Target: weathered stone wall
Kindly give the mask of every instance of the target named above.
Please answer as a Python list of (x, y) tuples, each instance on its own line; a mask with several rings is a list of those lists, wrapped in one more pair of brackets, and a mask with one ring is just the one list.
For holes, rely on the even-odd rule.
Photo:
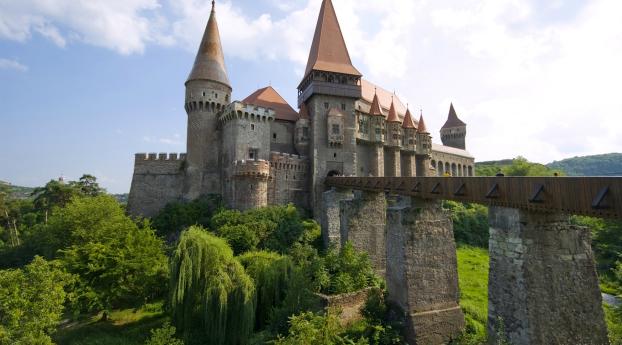
[(341, 244), (344, 245), (348, 240), (358, 251), (363, 251), (367, 253), (377, 274), (381, 276), (385, 276), (386, 266), (386, 245), (385, 241), (386, 233), (386, 217), (387, 201), (384, 193), (364, 192), (357, 192), (356, 197), (351, 200), (344, 200), (340, 202), (341, 232)]
[(508, 340), (514, 345), (559, 344), (586, 344), (595, 345), (608, 344), (601, 299), (592, 251), (589, 230), (569, 224), (567, 215), (544, 214), (492, 206), (489, 211), (490, 233), (489, 247), (490, 257), (488, 326), (489, 334), (494, 335), (499, 321), (503, 323)]
[(271, 152), (270, 158), (271, 174), (271, 178), (268, 188), (268, 203), (271, 205), (284, 205), (291, 203), (302, 209), (309, 209), (308, 175), (309, 161), (307, 157), (277, 152)]
[(157, 214), (164, 206), (170, 202), (179, 200), (182, 196), (182, 192), (185, 175), (184, 169), (186, 160), (186, 155), (168, 154), (162, 153), (158, 154), (153, 153), (149, 154), (136, 154), (134, 170), (127, 208), (129, 213), (135, 216), (151, 217)]
[(324, 309), (339, 309), (341, 312), (340, 319), (341, 325), (348, 325), (363, 318), (361, 314), (361, 309), (364, 305), (372, 288), (365, 288), (365, 289), (349, 293), (334, 295), (315, 294), (320, 298), (320, 306)]
[(270, 150), (274, 152), (279, 152), (291, 154), (295, 154), (296, 152), (294, 145), (294, 141), (295, 123), (287, 121), (276, 120), (271, 123), (270, 146)]
[(331, 245), (340, 246), (341, 244), (341, 213), (340, 211), (341, 207), (340, 202), (343, 200), (349, 200), (354, 197), (352, 190), (344, 189), (335, 189), (333, 188), (323, 193), (323, 209), (321, 214), (320, 221), (322, 232), (322, 236), (325, 248), (329, 248)]
[(401, 163), (400, 152), (399, 147), (384, 147), (384, 176), (391, 177), (399, 177), (401, 173), (401, 169), (400, 165)]
[(431, 164), (436, 170), (437, 176), (442, 176), (448, 171), (452, 176), (474, 176), (474, 159), (448, 153), (436, 151), (432, 151), (431, 158)]
[(387, 271), (386, 276), (389, 302), (403, 310), (406, 319), (405, 332), (406, 339), (410, 344), (427, 345), (445, 344), (461, 333), (464, 323), (464, 317), (459, 305), (459, 294), (456, 251), (451, 220), (438, 201), (428, 201), (412, 198), (412, 205), (398, 205), (387, 209)]
[(415, 158), (414, 153), (406, 151), (402, 151), (401, 154), (401, 176), (406, 177), (412, 177), (416, 176), (416, 162)]

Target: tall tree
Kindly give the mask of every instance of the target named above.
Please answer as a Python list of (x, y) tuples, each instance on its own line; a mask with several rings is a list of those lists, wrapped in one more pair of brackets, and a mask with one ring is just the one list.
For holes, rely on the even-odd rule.
[(95, 176), (89, 174), (85, 174), (77, 181), (73, 181), (68, 184), (78, 189), (81, 194), (87, 196), (96, 196), (101, 195), (105, 193), (105, 189), (100, 187)]
[(201, 228), (194, 225), (182, 234), (171, 261), (171, 305), (175, 324), (183, 333), (186, 344), (210, 344), (218, 345), (229, 344), (234, 345), (245, 343), (254, 326), (254, 285), (242, 266), (233, 256), (233, 252), (224, 240), (210, 234)]
[(70, 184), (65, 184), (63, 181), (51, 180), (43, 187), (39, 187), (35, 188), (31, 195), (34, 197), (34, 207), (44, 215), (46, 224), (50, 213), (53, 207), (63, 207), (75, 196), (79, 195), (79, 191), (75, 187)]

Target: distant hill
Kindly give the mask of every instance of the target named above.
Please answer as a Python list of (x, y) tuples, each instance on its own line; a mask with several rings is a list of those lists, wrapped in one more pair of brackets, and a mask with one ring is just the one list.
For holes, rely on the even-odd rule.
[(622, 153), (610, 153), (608, 154), (596, 155), (580, 157), (576, 157), (550, 163), (546, 165), (551, 168), (565, 171), (568, 176), (622, 176)]
[(32, 193), (34, 190), (34, 188), (30, 187), (16, 186), (4, 181), (0, 181), (0, 185), (3, 185), (8, 186), (9, 190), (10, 194), (11, 192), (12, 197), (19, 199), (25, 199), (30, 198)]

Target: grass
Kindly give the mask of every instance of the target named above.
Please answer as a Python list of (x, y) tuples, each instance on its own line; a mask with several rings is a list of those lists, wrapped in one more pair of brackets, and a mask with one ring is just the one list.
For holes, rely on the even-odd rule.
[(487, 306), (488, 298), (488, 278), (489, 258), (488, 253), (485, 249), (463, 245), (458, 247), (457, 254), (459, 281), (459, 285), (461, 293), (460, 300), (460, 304), (465, 315), (466, 324), (466, 328), (464, 333), (459, 340), (454, 343), (462, 345), (480, 344), (486, 341)]
[(130, 309), (114, 311), (110, 313), (108, 321), (100, 321), (101, 314), (90, 316), (74, 322), (71, 322), (60, 327), (59, 331), (53, 337), (56, 344), (63, 345), (142, 345), (150, 335), (150, 330), (161, 326), (167, 318), (163, 312), (161, 305), (148, 305), (140, 309)]

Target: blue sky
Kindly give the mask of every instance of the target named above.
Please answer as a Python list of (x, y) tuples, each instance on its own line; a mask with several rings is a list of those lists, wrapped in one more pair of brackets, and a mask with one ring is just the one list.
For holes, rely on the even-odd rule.
[[(622, 2), (612, 0), (570, 1), (466, 0), (462, 1), (364, 0), (333, 0), (355, 65), (368, 79), (393, 91), (416, 108), (422, 107), (426, 121), (438, 143), (438, 130), (446, 118), (449, 102), (453, 101), (460, 117), (469, 124), (467, 147), (480, 161), (523, 155), (540, 163), (577, 155), (622, 151), (622, 99), (620, 92), (622, 49)], [(72, 180), (84, 173), (95, 174), (110, 192), (129, 192), (134, 152), (185, 152), (186, 115), (183, 110), (184, 84), (209, 13), (209, 0), (0, 0), (0, 180), (33, 187), (61, 174)], [(242, 99), (256, 89), (271, 84), (293, 105), (315, 26), (320, 0), (295, 0), (217, 1), (217, 14), (235, 99)]]

